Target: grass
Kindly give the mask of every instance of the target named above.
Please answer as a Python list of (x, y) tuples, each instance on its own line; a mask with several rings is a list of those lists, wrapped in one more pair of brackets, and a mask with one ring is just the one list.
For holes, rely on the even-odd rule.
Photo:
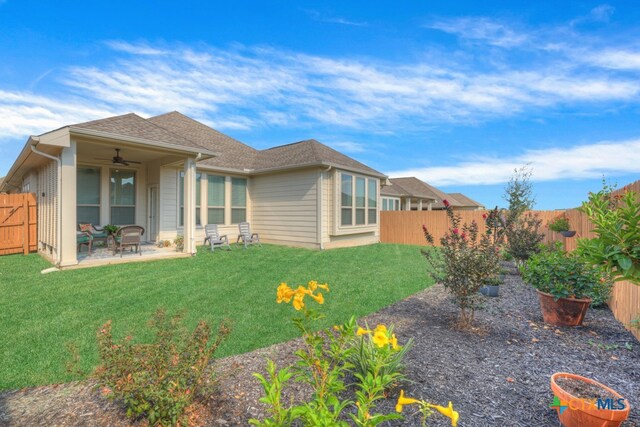
[(185, 319), (192, 328), (201, 318), (215, 326), (225, 317), (232, 320), (232, 333), (216, 355), (223, 356), (245, 352), (297, 337), (296, 331), (289, 320), (293, 310), (290, 305), (275, 303), (275, 289), (282, 280), (293, 286), (313, 279), (329, 283), (331, 290), (322, 309), (326, 316), (324, 327), (345, 321), (352, 315), (364, 316), (427, 287), (432, 283), (426, 274), (426, 265), (416, 246), (379, 244), (363, 247), (316, 251), (268, 245), (242, 250), (208, 252), (202, 249), (196, 257), (117, 265), (39, 274), (50, 265), (37, 255), (15, 255), (0, 257), (0, 352), (3, 361), (0, 365), (0, 390), (63, 382), (78, 378), (66, 372), (65, 365), (69, 358), (67, 343), (73, 342), (80, 350), (82, 367), (89, 371), (98, 363), (95, 332), (107, 320), (112, 319), (115, 337), (131, 334), (139, 341), (149, 338), (146, 324), (158, 307), (165, 307), (170, 314), (187, 309)]

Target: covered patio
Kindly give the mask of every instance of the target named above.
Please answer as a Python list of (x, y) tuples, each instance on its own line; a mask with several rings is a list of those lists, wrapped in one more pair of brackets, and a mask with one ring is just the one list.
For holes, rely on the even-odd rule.
[(140, 248), (140, 253), (136, 253), (135, 250), (125, 250), (121, 256), (120, 254), (114, 255), (110, 249), (103, 245), (97, 245), (93, 247), (90, 256), (85, 246), (77, 253), (78, 264), (66, 267), (65, 269), (83, 268), (123, 263), (151, 261), (161, 259), (189, 257), (192, 254), (181, 251), (176, 251), (176, 247), (159, 247), (155, 243), (149, 242), (144, 242)]

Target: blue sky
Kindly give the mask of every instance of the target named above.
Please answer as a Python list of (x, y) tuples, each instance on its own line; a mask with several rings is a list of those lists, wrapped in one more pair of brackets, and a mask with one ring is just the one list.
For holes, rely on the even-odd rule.
[(391, 176), (416, 176), (449, 192), (462, 192), (488, 206), (503, 205), (502, 189), (515, 168), (531, 164), (539, 209), (577, 207), (589, 191), (600, 189), (602, 177), (622, 185), (640, 179), (640, 9), (633, 1), (604, 3), (584, 1), (542, 2), (521, 1), (397, 2), (332, 1), (214, 2), (123, 1), (95, 2), (0, 0), (0, 177), (6, 173), (28, 137), (68, 124), (130, 112), (147, 117), (176, 109), (259, 149), (311, 138), (315, 138)]

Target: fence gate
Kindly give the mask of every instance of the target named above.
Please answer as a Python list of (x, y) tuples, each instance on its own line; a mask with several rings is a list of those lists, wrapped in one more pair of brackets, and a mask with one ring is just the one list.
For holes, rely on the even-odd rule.
[(37, 220), (36, 197), (34, 193), (23, 193), (19, 194), (0, 194), (0, 255), (19, 253), (27, 254), (31, 252), (37, 251)]

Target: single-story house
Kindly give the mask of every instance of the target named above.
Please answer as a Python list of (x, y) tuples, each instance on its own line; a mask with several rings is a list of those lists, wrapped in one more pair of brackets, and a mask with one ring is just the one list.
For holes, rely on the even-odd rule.
[(442, 200), (447, 200), (454, 210), (479, 210), (484, 209), (484, 206), (460, 193), (446, 193), (415, 177), (403, 177), (399, 178), (388, 178), (389, 185), (384, 186), (381, 191), (381, 210), (443, 210), (445, 207)]
[[(448, 198), (447, 200), (451, 203), (455, 210), (484, 210), (485, 206), (476, 201), (461, 193), (448, 193)], [(441, 201), (439, 201), (431, 207), (435, 210), (440, 210), (445, 208)]]
[(38, 200), (38, 251), (61, 267), (77, 264), (76, 230), (79, 223), (110, 224), (118, 225), (137, 224), (146, 228), (145, 238), (150, 241), (167, 240), (184, 235), (184, 252), (195, 254), (197, 242), (203, 242), (205, 224), (218, 224), (220, 232), (235, 241), (239, 222), (248, 221), (264, 242), (321, 249), (375, 243), (379, 241), (379, 198), (381, 185), (386, 179), (385, 175), (315, 140), (308, 140), (259, 151), (178, 112), (177, 111), (146, 119), (132, 113), (63, 127), (40, 135), (30, 137), (0, 186), (0, 192), (35, 192)]
[(400, 178), (389, 178), (390, 185), (384, 186), (381, 191), (381, 210), (432, 210), (433, 206), (449, 196), (440, 190), (415, 177), (402, 177)]

